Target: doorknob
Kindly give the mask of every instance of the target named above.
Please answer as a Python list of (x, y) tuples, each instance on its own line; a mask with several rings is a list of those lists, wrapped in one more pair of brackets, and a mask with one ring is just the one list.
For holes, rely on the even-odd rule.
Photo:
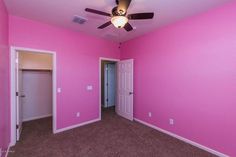
[(19, 96), (22, 98), (27, 97), (24, 95)]
[(133, 95), (133, 92), (129, 92), (129, 95)]

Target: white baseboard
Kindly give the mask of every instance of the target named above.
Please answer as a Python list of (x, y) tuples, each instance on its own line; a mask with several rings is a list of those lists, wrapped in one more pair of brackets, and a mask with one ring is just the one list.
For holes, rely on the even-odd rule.
[(7, 157), (10, 149), (10, 144), (9, 144), (7, 149), (6, 152), (1, 149), (3, 148), (0, 148), (0, 157), (2, 157), (3, 153), (5, 153), (5, 157)]
[(184, 142), (192, 145), (208, 152), (218, 156), (221, 157), (229, 157), (229, 155), (224, 154), (220, 152), (207, 147), (195, 142), (185, 138), (178, 135), (165, 130), (151, 124), (143, 121), (136, 118), (134, 118), (134, 120), (142, 124), (152, 128), (168, 135), (178, 139)]
[(23, 119), (23, 123), (24, 122), (35, 120), (44, 118), (49, 117), (53, 116), (51, 115), (53, 114), (47, 114), (49, 115), (38, 116), (25, 119)]
[(10, 144), (9, 144), (6, 152), (5, 157), (7, 157), (10, 149)]
[(99, 118), (96, 119), (88, 121), (78, 124), (63, 128), (59, 129), (58, 129), (53, 133), (58, 133), (72, 129), (86, 125), (96, 122), (102, 120)]

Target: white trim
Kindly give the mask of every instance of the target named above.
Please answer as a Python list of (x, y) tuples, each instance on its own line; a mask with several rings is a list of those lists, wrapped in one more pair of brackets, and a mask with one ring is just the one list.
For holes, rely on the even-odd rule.
[(99, 118), (101, 121), (101, 109), (102, 105), (101, 100), (101, 67), (102, 61), (108, 61), (119, 62), (120, 60), (121, 59), (108, 58), (100, 57), (99, 60)]
[(98, 118), (93, 120), (88, 121), (78, 124), (63, 128), (59, 129), (57, 129), (55, 133), (58, 133), (69, 130), (79, 127), (93, 123), (97, 122), (101, 120), (102, 119)]
[(14, 146), (16, 143), (16, 119), (15, 96), (16, 91), (15, 90), (15, 62), (16, 52), (19, 51), (28, 51), (34, 53), (43, 53), (52, 54), (53, 58), (53, 97), (53, 133), (55, 133), (57, 129), (56, 128), (56, 93), (57, 95), (56, 90), (56, 53), (55, 51), (41, 50), (28, 48), (18, 47), (11, 46), (10, 52), (11, 52), (10, 62), (11, 74), (10, 79), (11, 77), (11, 83), (10, 87), (11, 91), (11, 133), (10, 146)]
[(208, 152), (218, 156), (221, 157), (229, 157), (229, 155), (224, 154), (218, 151), (212, 149), (208, 147), (204, 146), (200, 144), (190, 140), (178, 135), (165, 130), (158, 127), (149, 123), (143, 121), (136, 118), (134, 118), (134, 120), (140, 123), (156, 130), (168, 135), (178, 139), (184, 142), (192, 145)]
[[(10, 148), (10, 144), (9, 143), (7, 150), (5, 154), (5, 157), (8, 157), (9, 152)], [(1, 153), (0, 155), (1, 157)]]
[(49, 115), (45, 115), (33, 117), (25, 119), (23, 119), (23, 122), (26, 122), (39, 119), (50, 117), (53, 115), (51, 114), (47, 114)]

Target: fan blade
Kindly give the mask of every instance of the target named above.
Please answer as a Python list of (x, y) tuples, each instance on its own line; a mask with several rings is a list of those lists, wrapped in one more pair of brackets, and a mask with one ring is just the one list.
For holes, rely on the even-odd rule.
[(121, 13), (119, 14), (124, 15), (127, 11), (131, 2), (131, 0), (119, 0), (118, 11), (117, 9), (118, 13)]
[(97, 14), (111, 17), (111, 14), (100, 11), (88, 8), (86, 8), (85, 11), (92, 13), (93, 13)]
[(137, 13), (135, 14), (130, 14), (128, 15), (128, 19), (133, 20), (137, 20), (152, 19), (154, 17), (154, 13)]
[(98, 27), (98, 29), (105, 29), (103, 28), (107, 27), (112, 24), (111, 21), (108, 22)]
[(128, 31), (128, 32), (133, 30), (133, 28), (128, 22), (124, 27), (125, 30)]

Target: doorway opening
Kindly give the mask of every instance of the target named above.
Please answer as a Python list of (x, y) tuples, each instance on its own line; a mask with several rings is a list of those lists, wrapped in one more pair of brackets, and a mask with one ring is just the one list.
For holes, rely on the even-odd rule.
[(133, 59), (122, 60), (122, 61), (115, 59), (104, 58), (100, 58), (99, 61), (99, 94), (100, 92), (99, 99), (99, 117), (101, 120), (101, 115), (103, 110), (108, 111), (108, 116), (110, 112), (114, 112), (118, 115), (132, 121), (133, 119), (133, 95), (134, 97), (133, 90)]
[(101, 103), (102, 111), (108, 110), (111, 111), (115, 111), (116, 102), (117, 80), (116, 82), (117, 71), (116, 62), (114, 61), (102, 60), (101, 63)]
[(24, 127), (27, 123), (36, 121), (35, 120), (43, 119), (43, 118), (52, 123), (52, 132), (56, 132), (56, 113), (55, 109), (56, 101), (56, 57), (54, 52), (45, 51), (29, 49), (21, 48), (12, 48), (11, 51), (11, 118), (11, 144), (12, 146), (16, 144), (16, 142), (21, 140), (20, 136), (22, 131), (24, 131)]

